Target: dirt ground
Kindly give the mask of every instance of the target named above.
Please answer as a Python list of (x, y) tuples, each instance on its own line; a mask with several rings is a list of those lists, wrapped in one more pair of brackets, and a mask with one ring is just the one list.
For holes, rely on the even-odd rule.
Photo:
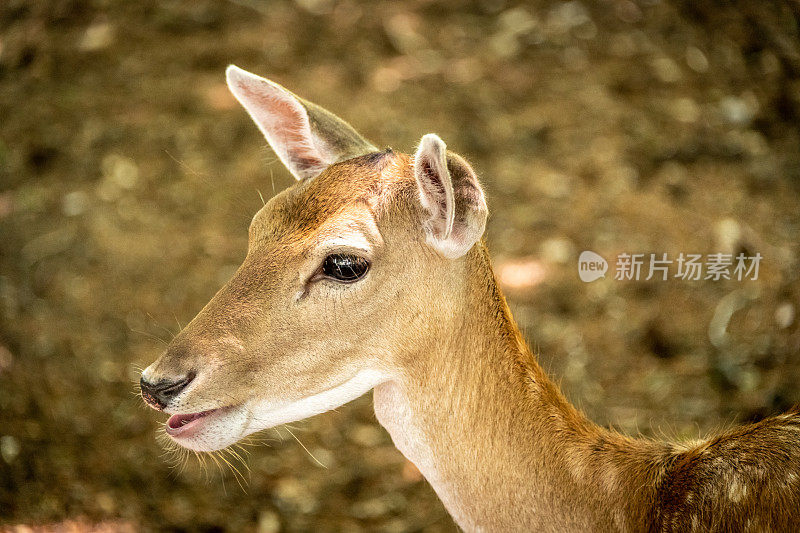
[[(343, 116), (374, 142), (409, 152), (424, 133), (435, 132), (473, 163), (486, 187), (491, 213), (486, 238), (518, 321), (548, 369), (571, 399), (599, 423), (646, 435), (692, 438), (733, 422), (757, 419), (800, 402), (799, 260), (800, 212), (800, 12), (794, 3), (642, 0), (457, 1), (254, 0), (222, 1), (6, 0), (0, 4), (0, 529), (32, 524), (57, 530), (284, 531), (452, 531), (456, 528), (429, 486), (401, 456), (374, 418), (369, 397), (291, 427), (266, 431), (242, 466), (243, 489), (232, 470), (194, 461), (178, 469), (154, 438), (164, 417), (146, 409), (134, 394), (139, 369), (156, 358), (165, 343), (226, 282), (245, 254), (248, 221), (266, 199), (292, 181), (223, 84), (228, 62), (262, 74)], [(614, 280), (616, 258), (622, 253), (762, 254), (758, 280)], [(611, 263), (606, 278), (587, 284), (578, 279), (578, 254), (591, 249)]]

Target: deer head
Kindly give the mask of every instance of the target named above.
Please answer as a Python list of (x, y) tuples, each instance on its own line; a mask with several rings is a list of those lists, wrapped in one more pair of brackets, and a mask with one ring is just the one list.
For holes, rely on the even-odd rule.
[(402, 373), (407, 364), (436, 345), (441, 323), (451, 320), (460, 301), (467, 305), (464, 284), (473, 255), (484, 253), (475, 245), (483, 234), (487, 213), (483, 192), (471, 167), (460, 156), (446, 151), (445, 143), (434, 134), (424, 135), (413, 157), (387, 149), (380, 151), (337, 116), (300, 98), (275, 83), (232, 66), (226, 71), (229, 88), (257, 125), (278, 157), (298, 181), (271, 199), (251, 220), (247, 256), (233, 277), (167, 347), (162, 356), (141, 374), (141, 392), (148, 405), (171, 414), (166, 432), (182, 446), (202, 452), (223, 448), (254, 432), (307, 417), (339, 406)]

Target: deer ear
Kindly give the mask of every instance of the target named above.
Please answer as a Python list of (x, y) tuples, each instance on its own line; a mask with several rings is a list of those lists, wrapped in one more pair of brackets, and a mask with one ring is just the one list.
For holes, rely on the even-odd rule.
[(377, 151), (377, 148), (363, 138), (347, 123), (321, 107), (303, 100), (281, 86), (230, 64), (225, 73), (229, 89), (250, 115), (276, 154), (297, 180), (316, 176), (332, 163)]
[(488, 212), (483, 191), (472, 168), (463, 158), (446, 150), (446, 144), (435, 134), (427, 134), (422, 139), (414, 158), (414, 171), (419, 191), (420, 201), (428, 217), (424, 222), (424, 227), (427, 237), (427, 242), (444, 256), (452, 259), (460, 257), (467, 253), (481, 237), (484, 231)]

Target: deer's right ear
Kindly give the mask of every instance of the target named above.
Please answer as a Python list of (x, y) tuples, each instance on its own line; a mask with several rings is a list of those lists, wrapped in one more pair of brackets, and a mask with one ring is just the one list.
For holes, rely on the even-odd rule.
[(414, 158), (414, 171), (419, 191), (420, 201), (429, 218), (423, 223), (428, 243), (447, 258), (457, 258), (465, 255), (481, 237), (484, 232), (488, 211), (484, 195), (476, 176), (469, 164), (462, 157), (447, 151), (445, 143), (435, 134), (427, 134), (422, 138)]
[(276, 154), (297, 180), (316, 176), (332, 163), (377, 151), (376, 147), (367, 141), (347, 123), (321, 107), (303, 100), (281, 86), (273, 82), (231, 65), (226, 70), (227, 83), (232, 93), (248, 112)]

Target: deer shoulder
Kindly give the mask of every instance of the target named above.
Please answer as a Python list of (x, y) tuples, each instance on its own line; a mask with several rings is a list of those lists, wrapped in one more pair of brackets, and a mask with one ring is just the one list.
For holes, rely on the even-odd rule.
[(657, 510), (653, 531), (796, 531), (800, 524), (797, 513), (800, 508), (800, 412), (795, 411), (765, 419), (757, 423), (738, 427), (703, 443), (691, 446), (676, 454), (657, 491)]

